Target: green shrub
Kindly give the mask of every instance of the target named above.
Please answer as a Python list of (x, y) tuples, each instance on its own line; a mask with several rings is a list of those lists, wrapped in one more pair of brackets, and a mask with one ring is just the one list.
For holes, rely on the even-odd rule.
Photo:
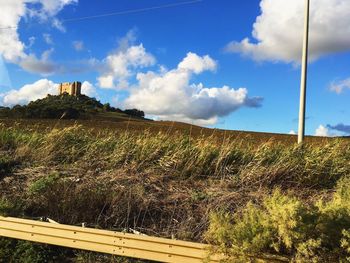
[(18, 216), (23, 214), (24, 206), (25, 208), (24, 202), (25, 201), (18, 198), (11, 200), (13, 199), (8, 198), (3, 196), (4, 197), (0, 197), (0, 216)]
[(28, 190), (31, 195), (39, 195), (45, 192), (52, 190), (60, 179), (60, 178), (59, 174), (55, 173), (52, 173), (47, 176), (40, 178), (32, 183), (29, 187), (29, 190)]
[(332, 200), (325, 202), (320, 200), (313, 205), (306, 206), (298, 199), (289, 195), (282, 194), (280, 190), (274, 191), (272, 195), (265, 198), (261, 206), (250, 203), (239, 213), (232, 214), (226, 213), (220, 213), (212, 214), (210, 220), (210, 226), (206, 234), (207, 240), (230, 258), (255, 256), (260, 257), (265, 254), (273, 254), (291, 258), (297, 262), (325, 262), (347, 260), (350, 250), (350, 178), (343, 178), (338, 184)]
[(300, 201), (295, 198), (283, 195), (279, 190), (276, 190), (271, 197), (266, 198), (261, 207), (250, 203), (239, 213), (233, 215), (227, 214), (215, 214), (210, 217), (210, 227), (206, 235), (208, 240), (216, 245), (224, 249), (225, 254), (235, 257), (245, 255), (259, 255), (263, 252), (274, 253), (288, 255), (296, 251), (295, 245), (306, 239), (310, 233), (310, 216), (306, 208)]

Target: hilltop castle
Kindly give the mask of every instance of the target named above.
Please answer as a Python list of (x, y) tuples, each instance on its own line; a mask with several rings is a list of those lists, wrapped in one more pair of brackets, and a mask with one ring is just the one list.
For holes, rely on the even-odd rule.
[(59, 88), (59, 95), (66, 94), (68, 94), (72, 96), (77, 96), (81, 95), (81, 82), (76, 81), (71, 83), (67, 82), (63, 83), (60, 84), (58, 90)]

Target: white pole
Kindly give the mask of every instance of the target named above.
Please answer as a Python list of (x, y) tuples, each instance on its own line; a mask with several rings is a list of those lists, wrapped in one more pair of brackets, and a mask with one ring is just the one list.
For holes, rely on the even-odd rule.
[(305, 131), (305, 125), (306, 97), (307, 75), (308, 58), (309, 24), (309, 16), (310, 0), (305, 0), (305, 13), (304, 34), (303, 45), (302, 68), (301, 77), (300, 94), (300, 98), (299, 119), (298, 142), (300, 144), (304, 141)]

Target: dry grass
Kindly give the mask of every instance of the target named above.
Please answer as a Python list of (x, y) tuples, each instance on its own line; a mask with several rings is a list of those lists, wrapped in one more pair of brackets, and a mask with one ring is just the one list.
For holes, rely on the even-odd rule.
[(173, 127), (163, 126), (160, 130), (143, 127), (138, 129), (129, 122), (127, 130), (116, 126), (105, 128), (102, 123), (100, 127), (89, 127), (90, 122), (81, 122), (72, 126), (70, 122), (49, 123), (45, 121), (37, 123), (22, 121), (16, 124), (7, 121), (0, 128), (0, 151), (6, 157), (1, 165), (6, 166), (6, 172), (0, 179), (0, 198), (16, 204), (16, 208), (9, 211), (12, 215), (29, 217), (46, 216), (63, 223), (78, 224), (85, 222), (90, 226), (121, 230), (132, 228), (147, 234), (188, 240), (203, 241), (205, 232), (208, 227), (210, 213), (214, 211), (239, 212), (249, 201), (258, 204), (276, 188), (292, 194), (307, 203), (320, 197), (329, 197), (339, 179), (350, 174), (350, 148), (349, 141), (345, 139), (323, 139), (311, 138), (303, 148), (291, 143), (289, 136), (269, 136), (265, 134), (240, 134), (209, 130), (193, 127), (181, 133)]

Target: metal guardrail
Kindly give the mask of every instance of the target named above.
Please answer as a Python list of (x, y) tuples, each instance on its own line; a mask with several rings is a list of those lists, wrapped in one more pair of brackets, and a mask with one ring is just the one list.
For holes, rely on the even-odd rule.
[(45, 222), (40, 222), (31, 220), (0, 216), (0, 236), (24, 240), (55, 245), (72, 248), (92, 251), (128, 257), (171, 263), (198, 263), (203, 261), (213, 263), (219, 262), (219, 256), (209, 256), (209, 246), (204, 244), (162, 238), (146, 236), (89, 228), (79, 227), (60, 224), (53, 224)]

